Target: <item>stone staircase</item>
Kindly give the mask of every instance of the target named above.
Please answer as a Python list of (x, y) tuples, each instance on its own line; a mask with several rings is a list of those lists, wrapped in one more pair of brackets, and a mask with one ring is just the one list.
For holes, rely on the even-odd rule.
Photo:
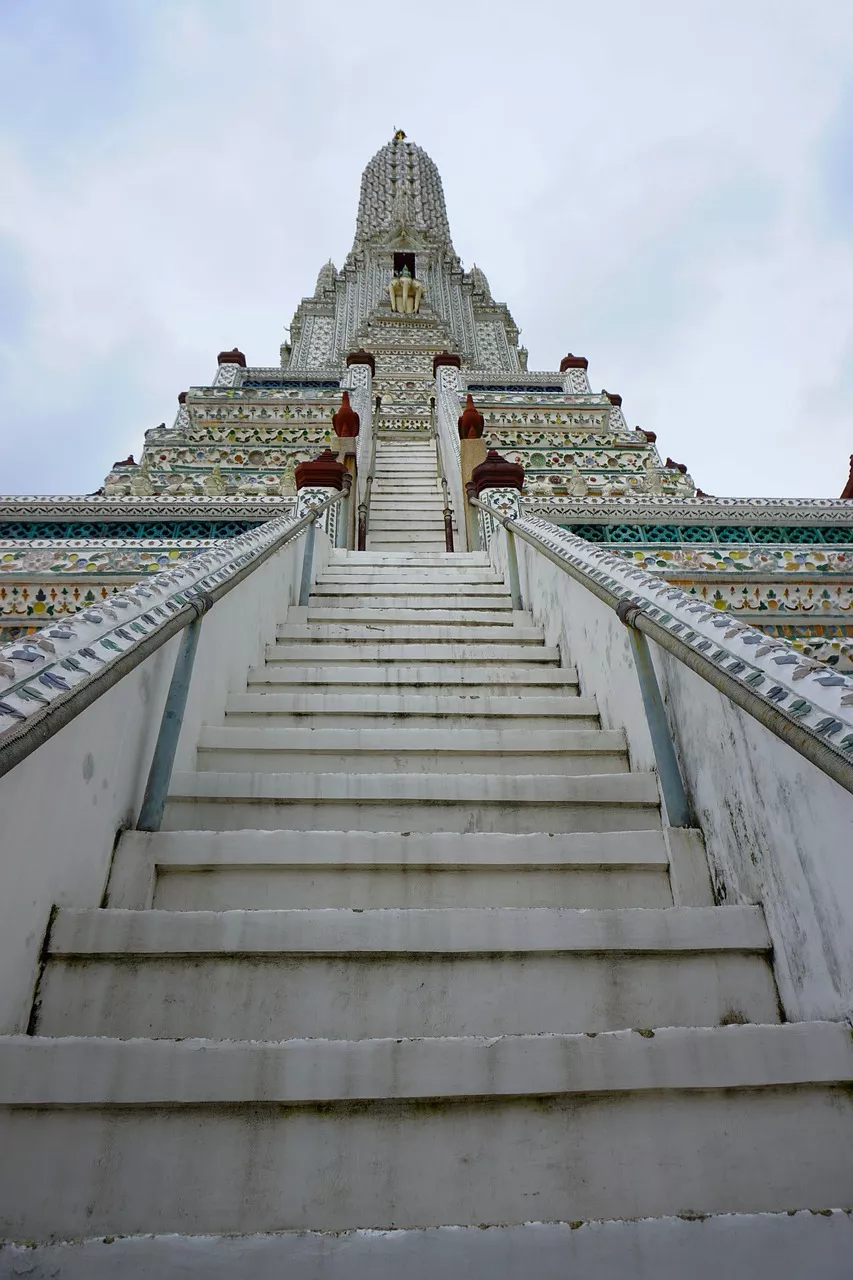
[[(381, 442), (369, 552), (335, 552), (303, 609), (291, 607), (262, 665), (231, 695), (224, 722), (202, 730), (195, 772), (175, 774), (161, 833), (126, 832), (117, 851), (105, 908), (57, 911), (48, 936), (31, 1031), (0, 1044), (0, 1066), (14, 1064), (24, 1106), (6, 1113), (0, 1143), (17, 1154), (0, 1177), (0, 1199), (9, 1236), (32, 1239), (148, 1233), (210, 1234), (495, 1225), (794, 1210), (853, 1203), (848, 1028), (833, 1024), (780, 1025), (767, 930), (759, 907), (674, 904), (655, 776), (631, 770), (623, 732), (600, 727), (595, 701), (529, 614), (514, 612), (507, 590), (481, 554), (443, 554), (431, 449), (408, 442), (402, 479), (399, 445)], [(536, 1254), (515, 1253), (500, 1272), (512, 1276)]]
[(442, 493), (437, 473), (435, 442), (432, 438), (383, 432), (376, 438), (376, 454), (367, 543), (368, 550), (380, 552), (411, 551), (416, 548), (426, 552), (445, 552)]

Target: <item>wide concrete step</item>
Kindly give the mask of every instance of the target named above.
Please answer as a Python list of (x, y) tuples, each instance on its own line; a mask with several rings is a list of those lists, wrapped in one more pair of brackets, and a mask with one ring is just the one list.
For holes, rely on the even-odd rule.
[(623, 731), (581, 730), (506, 731), (458, 729), (450, 736), (444, 729), (370, 728), (345, 730), (304, 728), (300, 729), (207, 726), (201, 729), (197, 755), (197, 769), (224, 772), (444, 773), (456, 770), (517, 775), (540, 773), (573, 776), (584, 774), (625, 773), (629, 768), (625, 738)]
[(586, 833), (565, 836), (323, 831), (295, 832), (285, 830), (225, 832), (123, 832), (111, 872), (107, 906), (135, 909), (210, 910), (273, 908), (492, 907), (662, 907), (672, 905), (667, 852), (662, 832)]
[(302, 643), (280, 640), (266, 646), (266, 661), (278, 663), (355, 662), (385, 663), (401, 661), (419, 665), (423, 663), (476, 663), (480, 665), (512, 663), (559, 664), (560, 654), (559, 648), (526, 644), (503, 644), (401, 643), (364, 643), (357, 645), (328, 642)]
[(469, 582), (456, 583), (439, 581), (429, 582), (396, 582), (384, 580), (377, 581), (371, 586), (363, 582), (353, 581), (329, 581), (324, 578), (314, 584), (311, 591), (312, 597), (321, 598), (351, 596), (374, 600), (375, 598), (424, 597), (433, 602), (434, 598), (451, 600), (458, 598), (464, 601), (474, 597), (482, 597), (490, 602), (492, 607), (512, 607), (509, 592), (502, 582), (489, 583)]
[[(853, 1203), (853, 1044), (843, 1024), (807, 1024), (659, 1030), (651, 1037), (628, 1031), (596, 1035), (333, 1042), (229, 1043), (192, 1040), (54, 1040), (16, 1035), (0, 1042), (0, 1144), (16, 1158), (1, 1163), (0, 1184), (6, 1235), (19, 1240), (78, 1238), (80, 1231), (115, 1243), (87, 1246), (109, 1270), (68, 1270), (75, 1254), (66, 1246), (53, 1261), (70, 1280), (171, 1274), (181, 1242), (171, 1236), (154, 1270), (125, 1272), (126, 1235), (149, 1250), (151, 1233), (182, 1233), (199, 1237), (178, 1258), (182, 1271), (222, 1278), (340, 1280), (531, 1275), (547, 1280), (667, 1276), (745, 1280), (765, 1275), (841, 1280), (850, 1255), (847, 1215), (822, 1216), (828, 1205)], [(244, 1268), (246, 1240), (204, 1241), (205, 1234), (342, 1231), (354, 1234), (275, 1236), (289, 1243), (285, 1267)], [(727, 1217), (724, 1256), (715, 1247), (722, 1236), (705, 1214), (763, 1214), (753, 1246)], [(638, 1220), (681, 1214), (653, 1224), (660, 1244), (651, 1257), (637, 1242)], [(476, 1230), (481, 1225), (531, 1222), (559, 1225)], [(839, 1224), (845, 1229), (828, 1255), (825, 1234)], [(451, 1223), (472, 1229), (430, 1233), (423, 1229)], [(39, 1265), (39, 1252), (21, 1253), (22, 1266)], [(805, 1249), (798, 1230), (801, 1221), (812, 1230)], [(810, 1214), (786, 1217), (793, 1205), (812, 1209)]]
[[(383, 533), (375, 536), (368, 534), (367, 543), (370, 548), (383, 548), (390, 551), (400, 551), (411, 545), (411, 539), (404, 540), (398, 537), (386, 537)], [(417, 542), (422, 547), (437, 551), (445, 546), (445, 538), (418, 535)]]
[(449, 730), (470, 728), (472, 715), (487, 728), (509, 728), (535, 730), (548, 726), (588, 729), (599, 728), (597, 702), (593, 699), (554, 693), (544, 696), (498, 696), (491, 690), (486, 698), (467, 690), (465, 695), (443, 695), (378, 691), (296, 692), (252, 692), (231, 694), (226, 705), (226, 723), (243, 725), (305, 725), (350, 728), (362, 718), (379, 723), (392, 721), (401, 725), (430, 727), (440, 725)]
[(307, 773), (215, 772), (199, 771), (174, 773), (163, 822), (164, 830), (314, 829), (503, 832), (513, 833), (648, 830), (660, 827), (657, 779), (652, 773), (606, 773), (582, 776), (402, 773)]
[(276, 631), (278, 641), (285, 643), (295, 642), (330, 643), (345, 641), (349, 645), (372, 643), (385, 639), (396, 644), (423, 645), (427, 647), (449, 643), (474, 643), (477, 647), (498, 642), (534, 648), (544, 646), (544, 633), (541, 628), (530, 625), (516, 624), (509, 633), (505, 626), (492, 628), (479, 627), (473, 637), (469, 626), (424, 627), (395, 624), (309, 624), (293, 622), (279, 625)]
[(461, 552), (434, 554), (427, 554), (411, 549), (407, 552), (398, 554), (336, 550), (332, 551), (328, 562), (329, 566), (341, 565), (374, 566), (384, 567), (391, 566), (418, 567), (491, 567), (488, 558), (483, 552)]
[(368, 537), (373, 539), (373, 545), (378, 545), (383, 542), (391, 541), (402, 544), (411, 539), (420, 541), (422, 535), (429, 540), (437, 541), (439, 537), (444, 538), (444, 527), (441, 509), (437, 508), (430, 514), (424, 514), (423, 518), (414, 519), (409, 522), (402, 522), (394, 515), (385, 520), (378, 517), (370, 521)]
[(513, 626), (515, 617), (511, 609), (479, 608), (473, 603), (473, 598), (466, 599), (464, 607), (460, 604), (445, 609), (425, 604), (408, 606), (404, 603), (391, 601), (386, 605), (377, 605), (375, 598), (368, 604), (351, 602), (348, 606), (314, 603), (309, 603), (307, 619), (309, 623), (362, 622), (379, 624), (408, 623), (425, 626)]
[(376, 530), (384, 525), (393, 524), (403, 530), (421, 528), (425, 522), (443, 518), (443, 503), (439, 497), (431, 497), (414, 501), (408, 498), (403, 501), (398, 497), (394, 501), (380, 502), (371, 506), (369, 518), (368, 529)]
[(50, 930), (34, 1031), (38, 1035), (177, 1036), (272, 1040), (294, 1037), (363, 1038), (597, 1032), (633, 1026), (715, 1026), (725, 1019), (764, 1023), (778, 1020), (776, 991), (767, 957), (771, 946), (761, 910), (753, 907), (590, 910), (471, 907), (430, 909), (187, 911), (59, 910)]
[(416, 479), (421, 477), (436, 479), (436, 461), (435, 456), (429, 459), (402, 458), (398, 460), (387, 457), (382, 451), (377, 457), (374, 473), (376, 477), (386, 476), (395, 479)]
[(402, 530), (388, 529), (381, 529), (368, 532), (367, 540), (371, 548), (382, 548), (395, 551), (404, 550), (415, 543), (422, 548), (436, 551), (445, 545), (443, 527), (437, 524), (434, 530), (418, 530), (416, 534), (411, 531), (405, 534)]
[[(404, 542), (372, 542), (369, 535), (367, 541), (369, 546), (381, 546), (391, 550), (403, 549), (408, 544)], [(429, 540), (422, 538), (417, 539), (421, 545), (437, 550), (445, 545), (444, 538), (440, 542), (437, 538), (434, 540)]]
[(493, 668), (484, 666), (425, 662), (417, 665), (392, 664), (302, 665), (272, 662), (249, 670), (247, 680), (249, 690), (259, 687), (274, 688), (289, 686), (309, 687), (313, 686), (354, 688), (419, 689), (431, 688), (452, 694), (464, 691), (482, 698), (496, 691), (507, 695), (541, 691), (547, 688), (562, 694), (577, 688), (577, 674), (574, 669), (527, 664), (522, 666), (500, 664)]
[(525, 1272), (542, 1280), (558, 1280), (570, 1276), (594, 1276), (598, 1280), (625, 1280), (625, 1276), (688, 1276), (693, 1280), (754, 1280), (763, 1273), (777, 1280), (847, 1280), (849, 1259), (853, 1249), (853, 1216), (843, 1210), (806, 1210), (784, 1212), (707, 1214), (600, 1221), (532, 1222), (511, 1225), (443, 1226), (375, 1231), (291, 1231), (244, 1234), (191, 1236), (165, 1233), (103, 1238), (52, 1244), (0, 1245), (0, 1266), (4, 1257), (13, 1274), (60, 1276), (65, 1280), (150, 1280), (151, 1276), (188, 1275), (201, 1268), (206, 1280), (281, 1280), (398, 1280), (402, 1272), (408, 1280), (468, 1280), (475, 1276), (505, 1275), (507, 1263), (522, 1258)]
[(420, 503), (404, 515), (399, 510), (390, 507), (371, 511), (367, 532), (375, 535), (393, 531), (402, 536), (414, 535), (422, 531), (434, 531), (443, 527), (443, 508), (441, 503), (437, 501)]
[[(381, 566), (362, 567), (353, 563), (346, 565), (336, 565), (323, 571), (317, 581), (321, 583), (358, 583), (368, 586), (387, 583), (413, 584), (411, 567)], [(497, 574), (484, 568), (475, 567), (467, 568), (463, 567), (443, 568), (437, 566), (418, 570), (416, 584), (455, 584), (478, 583), (503, 586), (503, 579)]]

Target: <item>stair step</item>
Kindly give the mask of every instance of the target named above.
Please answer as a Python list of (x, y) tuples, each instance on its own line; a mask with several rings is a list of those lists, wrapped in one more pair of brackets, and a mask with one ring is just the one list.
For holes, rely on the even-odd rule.
[[(318, 583), (346, 583), (361, 584), (366, 587), (388, 583), (397, 583), (414, 585), (410, 568), (393, 566), (374, 566), (364, 569), (353, 563), (327, 569), (319, 576)], [(500, 576), (483, 568), (439, 568), (419, 569), (416, 585), (448, 584), (474, 584), (478, 583), (506, 587)]]
[(473, 717), (488, 727), (539, 729), (548, 723), (578, 729), (599, 728), (597, 704), (594, 699), (555, 693), (548, 696), (498, 696), (491, 691), (486, 698), (470, 692), (465, 695), (438, 695), (340, 690), (335, 692), (249, 692), (230, 695), (226, 707), (226, 723), (253, 726), (261, 719), (261, 724), (312, 723), (327, 727), (352, 727), (353, 717), (369, 717), (376, 720), (391, 719), (408, 726), (444, 726), (448, 729), (469, 726)]
[(364, 643), (357, 645), (329, 642), (300, 643), (280, 639), (266, 646), (266, 663), (279, 663), (299, 662), (312, 664), (322, 662), (350, 663), (355, 662), (387, 663), (401, 661), (419, 665), (423, 663), (477, 663), (481, 665), (499, 663), (559, 664), (560, 652), (558, 648), (526, 644), (457, 644), (437, 642), (433, 643)]
[(462, 608), (408, 607), (403, 603), (392, 602), (386, 606), (371, 604), (353, 603), (347, 607), (322, 604), (308, 604), (308, 622), (328, 622), (411, 623), (421, 626), (467, 626), (471, 627), (504, 625), (512, 628), (514, 615), (511, 609)]
[(457, 597), (463, 601), (481, 597), (490, 602), (491, 607), (512, 607), (510, 594), (503, 583), (398, 582), (379, 581), (369, 588), (360, 582), (330, 582), (322, 580), (313, 585), (310, 596), (320, 599), (346, 597), (371, 599), (393, 597), (394, 601), (402, 597), (432, 600), (436, 598), (452, 601)]
[(201, 728), (196, 768), (221, 772), (315, 773), (345, 772), (386, 773), (444, 773), (452, 770), (517, 775), (540, 773), (573, 775), (627, 772), (629, 767), (624, 732), (603, 730), (485, 731), (456, 729), (450, 736), (442, 729), (370, 728), (349, 730), (226, 727), (210, 726)]
[(459, 665), (443, 663), (422, 663), (418, 665), (389, 664), (305, 665), (268, 663), (262, 667), (250, 668), (247, 677), (247, 688), (262, 686), (276, 688), (291, 685), (305, 688), (310, 686), (355, 688), (420, 689), (434, 687), (452, 693), (463, 691), (483, 697), (495, 691), (508, 695), (550, 688), (565, 694), (577, 688), (577, 673), (571, 668), (530, 665), (520, 666), (500, 665), (495, 667)]
[[(766, 959), (770, 945), (761, 909), (750, 907), (589, 910), (468, 907), (442, 909), (147, 911), (60, 909), (51, 930), (39, 995), (37, 1035), (177, 1036), (265, 1040), (297, 1037), (338, 1039), (599, 1032), (630, 1026), (715, 1025), (734, 1011), (747, 1022), (776, 1022), (778, 996)], [(199, 983), (198, 961), (204, 961), (206, 982)]]
[(278, 642), (330, 643), (345, 640), (348, 645), (384, 641), (400, 644), (422, 645), (428, 648), (449, 643), (463, 644), (467, 648), (473, 643), (478, 649), (495, 643), (517, 645), (534, 650), (544, 646), (544, 633), (539, 627), (528, 625), (515, 625), (508, 631), (505, 625), (500, 627), (479, 627), (472, 637), (470, 626), (410, 626), (390, 624), (381, 625), (340, 622), (336, 624), (317, 624), (291, 623), (279, 625), (276, 632)]
[(380, 773), (376, 774), (220, 772), (199, 771), (174, 773), (162, 825), (168, 830), (314, 829), (503, 832), (511, 833), (648, 830), (661, 827), (656, 775), (636, 772), (573, 776), (541, 775), (516, 777), (491, 774)]
[(490, 907), (660, 907), (672, 905), (666, 848), (662, 832), (586, 833), (565, 836), (529, 835), (432, 834), (383, 832), (285, 831), (223, 832), (123, 832), (110, 881), (108, 906), (141, 909), (150, 906), (171, 910), (212, 910), (269, 908)]
[[(522, 1222), (564, 1222), (686, 1214), (696, 1204), (706, 1213), (764, 1213), (781, 1205), (822, 1207), (853, 1202), (853, 1048), (847, 1027), (829, 1022), (791, 1025), (658, 1030), (652, 1038), (629, 1031), (596, 1035), (342, 1042), (312, 1041), (240, 1044), (193, 1040), (53, 1040), (16, 1035), (1, 1041), (2, 1147), (17, 1152), (0, 1173), (6, 1235), (20, 1239), (78, 1238), (82, 1222), (88, 1236), (354, 1230), (367, 1224), (378, 1230), (333, 1237), (347, 1247), (341, 1269), (328, 1270), (315, 1236), (299, 1236), (305, 1275), (398, 1277), (409, 1256), (398, 1246), (392, 1270), (358, 1270), (352, 1251), (369, 1242), (404, 1244), (385, 1228)], [(711, 1268), (690, 1274), (713, 1277), (720, 1259), (706, 1240), (710, 1222), (666, 1222), (666, 1263), (679, 1228), (688, 1229)], [(405, 1269), (418, 1280), (439, 1273), (456, 1279), (487, 1272), (449, 1270), (449, 1253), (463, 1233), (445, 1232), (435, 1271)], [(619, 1255), (625, 1269), (578, 1269), (576, 1275), (637, 1276), (635, 1255)], [(614, 1251), (604, 1222), (568, 1233), (570, 1239), (600, 1238)], [(750, 1253), (738, 1277), (760, 1274), (765, 1255)], [(510, 1255), (500, 1251), (489, 1260), (508, 1276)], [(547, 1276), (568, 1276), (557, 1254)], [(805, 1269), (785, 1276), (816, 1274), (812, 1254)], [(146, 1274), (169, 1274), (170, 1252), (164, 1266)], [(490, 1242), (494, 1232), (479, 1230), (476, 1239)], [(63, 1274), (71, 1249), (59, 1255)], [(536, 1263), (523, 1250), (510, 1256)]]
[(754, 1280), (760, 1273), (778, 1280), (844, 1280), (853, 1247), (853, 1216), (843, 1210), (791, 1210), (787, 1212), (701, 1214), (700, 1228), (691, 1214), (603, 1221), (533, 1222), (512, 1225), (442, 1226), (343, 1231), (273, 1231), (265, 1233), (189, 1236), (166, 1233), (98, 1238), (61, 1244), (6, 1245), (6, 1259), (11, 1267), (30, 1268), (32, 1277), (62, 1274), (62, 1280), (103, 1280), (112, 1275), (127, 1280), (150, 1280), (151, 1276), (189, 1275), (201, 1265), (208, 1280), (316, 1280), (349, 1280), (368, 1276), (373, 1280), (435, 1280), (470, 1280), (470, 1276), (505, 1275), (507, 1259), (523, 1259), (525, 1272), (538, 1278), (593, 1276), (598, 1280), (622, 1280), (627, 1276), (668, 1276), (676, 1259), (680, 1275), (697, 1280)]
[(491, 568), (488, 558), (483, 552), (461, 552), (434, 554), (428, 554), (411, 548), (405, 553), (390, 553), (346, 551), (338, 550), (332, 551), (328, 562), (330, 566), (337, 565), (377, 566), (382, 567), (390, 566), (411, 568), (452, 567), (476, 567)]

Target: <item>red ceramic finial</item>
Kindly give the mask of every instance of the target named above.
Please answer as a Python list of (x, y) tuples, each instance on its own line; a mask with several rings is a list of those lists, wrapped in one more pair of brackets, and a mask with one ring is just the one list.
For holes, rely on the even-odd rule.
[(470, 485), (473, 492), (477, 497), (484, 489), (499, 488), (514, 488), (522, 492), (524, 481), (524, 469), (522, 465), (510, 462), (491, 448), (485, 460), (473, 469)]
[(228, 364), (236, 364), (244, 368), (246, 367), (246, 358), (244, 354), (235, 347), (230, 351), (223, 351), (219, 353), (217, 358), (219, 365)]
[(351, 408), (348, 391), (343, 390), (341, 408), (333, 416), (332, 421), (335, 434), (340, 438), (353, 438), (358, 436), (360, 424), (359, 415)]
[(469, 393), (467, 397), (466, 406), (458, 421), (458, 427), (460, 439), (478, 439), (482, 437), (484, 429), (484, 417), (475, 407), (472, 395)]
[(580, 356), (576, 356), (570, 352), (560, 363), (559, 369), (562, 374), (570, 369), (588, 369), (588, 361), (586, 357)]
[(375, 356), (361, 347), (356, 351), (349, 353), (346, 358), (346, 366), (351, 367), (352, 365), (363, 364), (368, 365), (371, 369), (372, 376), (375, 376)]
[(853, 500), (853, 454), (850, 457), (850, 471), (846, 485), (840, 496), (842, 499)]
[(297, 491), (307, 487), (333, 488), (339, 490), (343, 487), (343, 477), (348, 474), (345, 466), (339, 462), (331, 450), (327, 449), (313, 459), (303, 462), (296, 466), (294, 474)]
[(683, 474), (687, 474), (687, 465), (676, 462), (669, 457), (667, 457), (665, 463), (665, 468), (676, 470)]
[(435, 377), (439, 367), (450, 367), (461, 368), (461, 357), (457, 354), (451, 353), (445, 350), (433, 357), (433, 376)]
[(622, 404), (622, 398), (620, 394), (608, 392), (607, 390), (602, 389), (602, 393), (610, 402), (610, 403), (616, 407), (620, 407)]

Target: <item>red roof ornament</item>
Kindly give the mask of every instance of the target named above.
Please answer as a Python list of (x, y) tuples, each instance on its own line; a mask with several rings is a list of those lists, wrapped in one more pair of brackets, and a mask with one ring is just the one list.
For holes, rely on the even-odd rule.
[(333, 428), (338, 438), (353, 438), (359, 436), (360, 420), (358, 413), (351, 408), (348, 390), (343, 390), (341, 407), (332, 417)]
[(179, 405), (184, 405), (187, 399), (188, 393), (187, 391), (182, 391), (178, 396), (178, 401)]
[(305, 487), (333, 488), (340, 491), (343, 486), (343, 476), (348, 474), (346, 466), (338, 462), (331, 450), (327, 449), (312, 460), (303, 462), (295, 467), (295, 479), (297, 491)]
[(570, 353), (560, 361), (559, 371), (563, 373), (570, 369), (588, 369), (588, 358), (581, 356), (576, 356), (572, 353)]
[(636, 431), (643, 435), (648, 443), (653, 444), (657, 441), (657, 436), (655, 432), (651, 431), (647, 431), (638, 426), (636, 427)]
[(466, 406), (458, 421), (459, 439), (478, 439), (482, 437), (484, 429), (484, 417), (477, 409), (474, 403), (472, 395), (469, 393), (467, 397)]
[(841, 499), (849, 500), (853, 500), (853, 454), (850, 457), (850, 471), (847, 482), (844, 489), (840, 495)]
[(355, 351), (348, 354), (346, 358), (346, 367), (359, 364), (365, 364), (369, 366), (371, 370), (371, 374), (375, 377), (375, 357), (362, 347)]
[(443, 366), (450, 367), (461, 368), (461, 358), (458, 354), (454, 354), (447, 351), (444, 351), (433, 357), (433, 375), (435, 378), (438, 368)]
[(501, 488), (513, 488), (522, 491), (524, 482), (524, 469), (522, 465), (510, 462), (493, 449), (489, 449), (485, 460), (473, 469), (471, 477), (470, 488), (477, 497), (484, 489)]
[(113, 468), (129, 466), (136, 466), (134, 455), (130, 454), (126, 459), (120, 460), (113, 463)]
[(683, 474), (687, 474), (687, 465), (676, 462), (669, 457), (667, 457), (664, 465), (666, 469), (676, 470)]
[(230, 351), (223, 351), (219, 353), (217, 359), (219, 365), (228, 364), (235, 364), (245, 368), (246, 366), (246, 358), (244, 354), (235, 347)]
[(621, 407), (622, 403), (622, 397), (618, 394), (609, 392), (603, 388), (601, 394), (605, 396), (610, 402), (610, 403), (616, 407)]

